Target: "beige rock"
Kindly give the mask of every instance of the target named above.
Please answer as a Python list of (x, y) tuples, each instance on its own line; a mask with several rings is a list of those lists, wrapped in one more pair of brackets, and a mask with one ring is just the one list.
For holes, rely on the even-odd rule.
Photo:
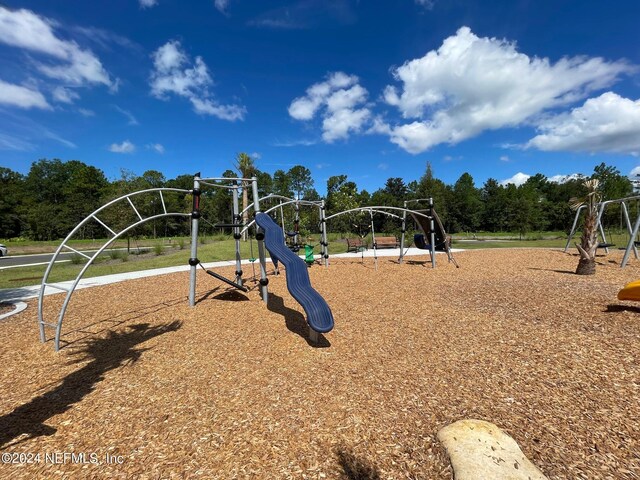
[(438, 433), (438, 438), (446, 449), (453, 467), (455, 480), (547, 480), (546, 476), (526, 458), (513, 438), (508, 435), (495, 425), (485, 421), (469, 419), (458, 421), (441, 429)]

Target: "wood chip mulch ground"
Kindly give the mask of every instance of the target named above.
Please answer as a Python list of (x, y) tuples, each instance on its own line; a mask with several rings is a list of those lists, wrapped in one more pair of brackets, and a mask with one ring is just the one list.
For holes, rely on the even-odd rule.
[[(632, 260), (626, 269), (620, 269), (621, 251), (599, 257), (596, 276), (574, 276), (577, 256), (550, 249), (466, 251), (455, 255), (462, 268), (457, 269), (441, 255), (434, 271), (423, 257), (408, 257), (404, 265), (383, 257), (375, 270), (372, 259), (333, 260), (329, 269), (317, 265), (309, 270), (313, 286), (326, 298), (336, 318), (335, 330), (322, 336), (319, 347), (310, 346), (301, 307), (287, 293), (284, 275), (270, 278), (271, 304), (263, 304), (254, 283), (249, 293), (235, 292), (199, 271), (199, 301), (194, 309), (187, 307), (188, 273), (179, 273), (76, 291), (63, 327), (65, 347), (55, 354), (52, 343), (39, 343), (34, 300), (26, 311), (1, 322), (0, 479), (102, 478), (135, 479), (236, 478), (452, 479), (452, 470), (436, 435), (440, 428), (459, 419), (476, 418), (497, 424), (517, 441), (526, 455), (551, 479), (640, 479), (640, 304), (617, 301), (616, 294), (623, 284), (640, 278), (640, 261)], [(46, 299), (47, 318), (52, 320), (63, 298), (58, 295)], [(232, 277), (233, 267), (219, 272)]]

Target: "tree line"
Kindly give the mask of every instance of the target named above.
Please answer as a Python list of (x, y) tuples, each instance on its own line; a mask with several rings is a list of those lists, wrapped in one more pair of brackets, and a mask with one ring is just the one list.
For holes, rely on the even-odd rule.
[[(327, 180), (325, 197), (318, 195), (310, 169), (301, 165), (294, 166), (287, 171), (280, 169), (271, 174), (258, 170), (253, 160), (246, 154), (239, 154), (233, 169), (226, 170), (221, 176), (227, 178), (257, 176), (260, 197), (270, 193), (308, 200), (325, 200), (327, 215), (358, 207), (380, 205), (402, 207), (405, 200), (431, 197), (447, 231), (451, 233), (508, 231), (523, 234), (535, 231), (569, 231), (574, 215), (568, 205), (569, 199), (585, 195), (583, 177), (571, 178), (562, 183), (552, 182), (541, 174), (534, 175), (521, 185), (503, 184), (491, 177), (478, 187), (469, 173), (463, 173), (453, 185), (446, 184), (435, 176), (430, 163), (421, 178), (408, 181), (400, 177), (388, 178), (383, 187), (373, 192), (359, 189), (356, 183), (345, 175), (332, 176)], [(168, 180), (161, 171), (149, 170), (139, 176), (122, 170), (120, 178), (110, 181), (101, 170), (77, 160), (42, 159), (34, 162), (26, 176), (0, 166), (0, 239), (25, 238), (36, 240), (56, 240), (64, 237), (83, 219), (105, 203), (127, 193), (151, 188), (166, 187), (190, 190), (193, 186), (193, 174), (185, 174)], [(216, 222), (229, 223), (231, 219), (231, 195), (227, 189), (203, 189), (202, 203), (203, 231), (213, 233), (224, 232), (214, 226)], [(595, 167), (591, 178), (598, 179), (602, 198), (606, 200), (633, 195), (632, 183), (614, 167), (603, 163)], [(189, 235), (190, 222), (168, 219), (141, 226), (135, 234), (155, 237)], [(328, 223), (328, 231), (354, 234), (365, 231), (371, 220), (367, 212), (337, 217)], [(300, 210), (300, 227), (303, 234), (317, 234), (319, 227), (318, 209), (305, 207)], [(400, 220), (376, 214), (373, 220), (376, 232), (399, 233)], [(190, 212), (190, 196), (185, 193), (166, 197), (167, 209)], [(288, 230), (292, 229), (294, 213), (292, 207), (274, 211)], [(149, 197), (136, 206), (146, 214), (160, 213), (158, 202)], [(107, 233), (97, 225), (80, 232), (85, 237), (104, 237)], [(619, 211), (612, 207), (604, 221), (617, 227), (620, 223)], [(246, 201), (252, 201), (252, 192), (248, 188)], [(112, 215), (116, 222), (120, 215), (115, 211)]]

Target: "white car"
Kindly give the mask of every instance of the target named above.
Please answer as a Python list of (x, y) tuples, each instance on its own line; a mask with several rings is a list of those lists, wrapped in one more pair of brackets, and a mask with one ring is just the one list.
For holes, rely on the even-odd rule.
[(8, 253), (7, 247), (5, 245), (1, 244), (0, 245), (0, 257), (6, 256)]

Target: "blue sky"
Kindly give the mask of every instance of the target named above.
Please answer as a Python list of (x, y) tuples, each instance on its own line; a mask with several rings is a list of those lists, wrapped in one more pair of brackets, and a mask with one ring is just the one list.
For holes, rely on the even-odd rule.
[(78, 159), (102, 169), (111, 180), (124, 168), (141, 175), (147, 169), (161, 170), (168, 178), (197, 171), (216, 177), (232, 165), (237, 152), (251, 153), (260, 169), (271, 173), (300, 163), (311, 169), (319, 193), (324, 193), (328, 176), (344, 173), (362, 189), (375, 191), (390, 177), (418, 180), (429, 160), (437, 177), (451, 184), (464, 172), (470, 172), (479, 187), (487, 178), (524, 180), (528, 174), (542, 173), (550, 177), (590, 172), (602, 161), (629, 175), (640, 173), (640, 1), (417, 0), (299, 0), (277, 1), (219, 0), (117, 0), (106, 2), (6, 1), (0, 9), (0, 165), (26, 174), (32, 162), (41, 158)]

